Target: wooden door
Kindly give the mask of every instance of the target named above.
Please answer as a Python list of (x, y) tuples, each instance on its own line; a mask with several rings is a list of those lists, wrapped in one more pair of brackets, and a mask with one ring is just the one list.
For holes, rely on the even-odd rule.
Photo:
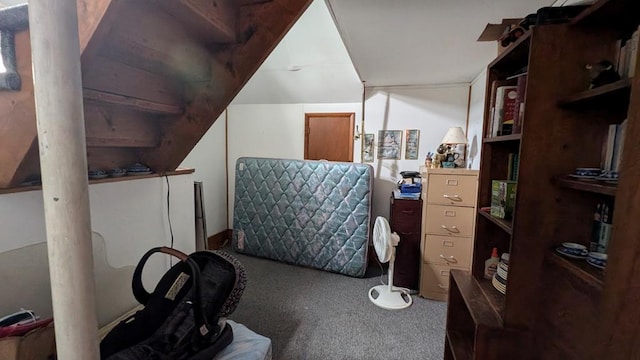
[(349, 162), (353, 162), (354, 130), (355, 113), (305, 113), (305, 143), (304, 158), (308, 160), (323, 160)]

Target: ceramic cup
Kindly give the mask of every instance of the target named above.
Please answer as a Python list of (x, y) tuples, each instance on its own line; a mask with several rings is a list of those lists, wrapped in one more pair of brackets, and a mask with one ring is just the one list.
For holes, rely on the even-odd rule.
[(589, 252), (588, 255), (588, 260), (596, 265), (603, 266), (605, 266), (607, 261), (607, 254), (598, 252)]
[(579, 256), (586, 255), (587, 251), (586, 246), (580, 244), (569, 242), (564, 242), (563, 241), (562, 246), (565, 252), (572, 255)]

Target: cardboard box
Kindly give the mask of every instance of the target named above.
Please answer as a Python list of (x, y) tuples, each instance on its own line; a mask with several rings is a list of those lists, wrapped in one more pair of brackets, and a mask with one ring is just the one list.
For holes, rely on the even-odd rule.
[(5, 360), (47, 360), (52, 359), (55, 352), (55, 342), (54, 329), (53, 325), (44, 327), (33, 330), (22, 336), (15, 336), (0, 338), (0, 359)]
[(477, 41), (496, 41), (498, 50), (498, 55), (503, 52), (506, 47), (501, 46), (499, 39), (503, 36), (502, 35), (508, 32), (515, 26), (523, 20), (520, 18), (514, 19), (503, 19), (501, 23), (497, 24), (488, 23), (483, 31), (480, 35)]
[(510, 219), (512, 216), (515, 200), (516, 188), (516, 181), (498, 180), (492, 180), (491, 207), (490, 214), (495, 217), (503, 219)]

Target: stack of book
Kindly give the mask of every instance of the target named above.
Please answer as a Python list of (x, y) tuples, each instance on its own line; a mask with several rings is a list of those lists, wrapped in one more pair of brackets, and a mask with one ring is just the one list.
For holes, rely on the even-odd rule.
[(508, 157), (507, 178), (508, 181), (517, 181), (517, 177), (519, 164), (519, 154), (517, 153), (509, 153)]
[(520, 133), (522, 128), (522, 121), (524, 114), (524, 103), (527, 79), (527, 72), (510, 77), (505, 80), (496, 80), (492, 82), (490, 102), (490, 114), (489, 129), (487, 137), (493, 137)]
[(617, 58), (614, 63), (617, 67), (616, 69), (622, 78), (628, 77), (630, 78), (634, 76), (636, 70), (638, 51), (640, 25), (637, 30), (632, 34), (630, 38), (625, 40), (621, 39), (617, 41)]

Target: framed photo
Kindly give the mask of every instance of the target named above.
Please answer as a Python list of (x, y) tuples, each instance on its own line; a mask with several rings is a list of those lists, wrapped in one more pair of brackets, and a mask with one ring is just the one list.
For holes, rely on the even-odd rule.
[(375, 134), (364, 134), (364, 148), (362, 156), (363, 160), (363, 162), (373, 162), (374, 158), (374, 148)]
[(401, 160), (402, 131), (401, 130), (379, 130), (378, 135), (378, 159), (392, 159)]
[(405, 160), (418, 160), (419, 140), (419, 129), (412, 129), (410, 130), (406, 130), (405, 155)]

